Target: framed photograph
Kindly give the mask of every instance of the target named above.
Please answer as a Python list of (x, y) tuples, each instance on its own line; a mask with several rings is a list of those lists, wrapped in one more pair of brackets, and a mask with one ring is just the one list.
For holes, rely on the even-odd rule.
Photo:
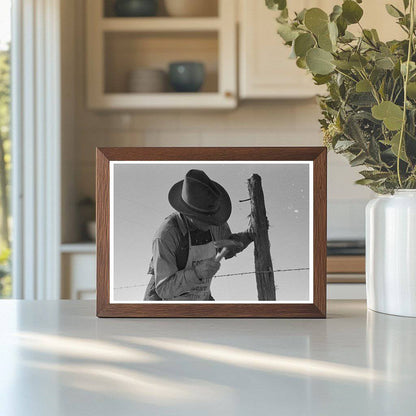
[(325, 318), (326, 312), (326, 147), (312, 147), (164, 148), (97, 148), (97, 317), (244, 317)]

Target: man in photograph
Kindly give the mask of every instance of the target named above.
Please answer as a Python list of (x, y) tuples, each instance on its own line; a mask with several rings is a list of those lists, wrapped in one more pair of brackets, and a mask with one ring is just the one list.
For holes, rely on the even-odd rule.
[(164, 220), (154, 236), (152, 247), (152, 258), (148, 272), (151, 276), (145, 295), (144, 300), (151, 301), (213, 301), (210, 288), (212, 279), (220, 268), (221, 257), (230, 258), (246, 248), (254, 239), (248, 230), (237, 234), (232, 234), (227, 223), (232, 211), (232, 206), (230, 198), (226, 190), (218, 183), (211, 180), (203, 171), (193, 169), (186, 174), (185, 179), (173, 185), (169, 192), (168, 199), (175, 211)]

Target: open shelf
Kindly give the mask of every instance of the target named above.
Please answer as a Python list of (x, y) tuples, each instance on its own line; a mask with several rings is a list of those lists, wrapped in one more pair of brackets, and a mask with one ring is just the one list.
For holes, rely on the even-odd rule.
[(94, 254), (96, 251), (96, 244), (95, 242), (87, 241), (81, 241), (83, 242), (69, 243), (62, 243), (60, 247), (60, 249), (61, 253), (72, 254), (83, 253), (87, 253)]
[[(101, 16), (105, 18), (110, 18), (116, 16), (115, 11), (115, 6), (116, 0), (103, 0), (102, 7)], [(206, 7), (205, 11), (204, 16), (211, 17), (218, 17), (218, 11), (219, 9), (218, 4), (220, 0), (204, 0), (204, 7)], [(169, 16), (164, 0), (159, 0), (158, 5), (158, 9), (156, 17), (162, 16), (167, 17), (174, 19), (175, 17)], [(133, 19), (130, 17), (123, 17), (123, 19)], [(146, 17), (146, 19), (154, 19), (154, 17)], [(102, 0), (94, 0), (98, 2)], [(232, 1), (228, 0), (226, 1)]]
[(223, 97), (216, 93), (170, 93), (144, 94), (124, 93), (126, 94), (104, 94), (101, 99), (99, 104), (101, 108), (107, 109), (111, 108), (124, 109), (210, 109), (230, 109), (235, 107), (233, 97)]
[[(106, 94), (123, 93), (133, 94), (128, 89), (128, 76), (131, 71), (140, 68), (148, 68), (164, 70), (167, 78), (169, 64), (176, 61), (195, 61), (204, 63), (206, 75), (205, 80), (200, 92), (191, 93), (190, 95), (198, 95), (202, 93), (211, 93), (218, 92), (218, 41), (216, 33), (199, 33), (166, 32), (160, 33), (113, 32), (105, 34), (104, 48), (105, 66), (104, 64), (105, 81), (104, 90)], [(175, 93), (167, 82), (166, 91), (157, 94), (170, 94)]]
[(221, 22), (219, 18), (214, 17), (196, 18), (177, 18), (165, 17), (143, 18), (123, 18), (116, 17), (112, 18), (104, 18), (99, 23), (103, 31), (114, 31), (123, 32), (127, 31), (148, 32), (185, 31), (215, 31), (219, 30)]
[[(223, 109), (235, 108), (237, 104), (236, 46), (236, 30), (229, 29), (236, 26), (235, 3), (229, 0), (214, 0), (218, 10), (217, 15), (209, 17), (168, 17), (162, 12), (156, 17), (114, 17), (114, 0), (87, 0), (87, 103), (89, 108), (94, 109), (182, 109)], [(143, 93), (129, 92), (128, 81), (130, 72), (143, 68), (164, 70), (167, 78), (170, 63), (184, 61), (203, 62), (206, 76), (201, 90), (194, 93), (177, 93), (168, 85), (154, 93)], [(149, 91), (141, 84), (138, 89), (142, 91)]]

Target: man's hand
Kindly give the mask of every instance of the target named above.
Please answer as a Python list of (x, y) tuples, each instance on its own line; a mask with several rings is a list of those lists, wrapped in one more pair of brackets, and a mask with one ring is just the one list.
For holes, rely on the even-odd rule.
[(217, 249), (221, 249), (225, 247), (231, 251), (237, 251), (241, 250), (244, 246), (242, 242), (230, 239), (224, 239), (226, 240), (222, 240), (214, 241), (214, 245)]
[(199, 279), (203, 279), (212, 278), (220, 268), (220, 262), (216, 262), (214, 258), (209, 258), (209, 259), (198, 261), (198, 262), (194, 267), (194, 269)]
[(244, 245), (242, 242), (235, 240), (230, 239), (227, 239), (223, 240), (219, 240), (214, 242), (214, 246), (218, 249), (219, 249), (216, 260), (219, 261), (223, 258), (225, 257), (227, 259), (233, 257), (238, 253), (244, 249)]

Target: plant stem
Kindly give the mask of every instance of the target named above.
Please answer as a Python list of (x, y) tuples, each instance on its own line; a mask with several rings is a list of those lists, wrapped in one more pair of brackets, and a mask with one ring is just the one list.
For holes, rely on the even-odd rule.
[(377, 91), (368, 76), (363, 67), (362, 66), (362, 71), (360, 71), (360, 73), (363, 78), (364, 79), (368, 81), (370, 85), (373, 97), (374, 97), (378, 105), (380, 102)]
[(356, 83), (357, 83), (357, 80), (347, 74), (343, 72), (337, 68), (335, 68), (335, 71), (343, 75), (351, 80)]
[(397, 173), (399, 185), (401, 188), (403, 187), (402, 182), (400, 170), (400, 159), (403, 143), (404, 135), (406, 124), (407, 93), (407, 86), (409, 78), (409, 72), (410, 64), (412, 53), (413, 46), (414, 26), (414, 6), (415, 0), (410, 0), (410, 27), (409, 34), (408, 51), (406, 63), (406, 70), (404, 78), (404, 88), (403, 86), (404, 94), (404, 107), (403, 111), (402, 124), (400, 132), (400, 137), (398, 149), (397, 162)]

